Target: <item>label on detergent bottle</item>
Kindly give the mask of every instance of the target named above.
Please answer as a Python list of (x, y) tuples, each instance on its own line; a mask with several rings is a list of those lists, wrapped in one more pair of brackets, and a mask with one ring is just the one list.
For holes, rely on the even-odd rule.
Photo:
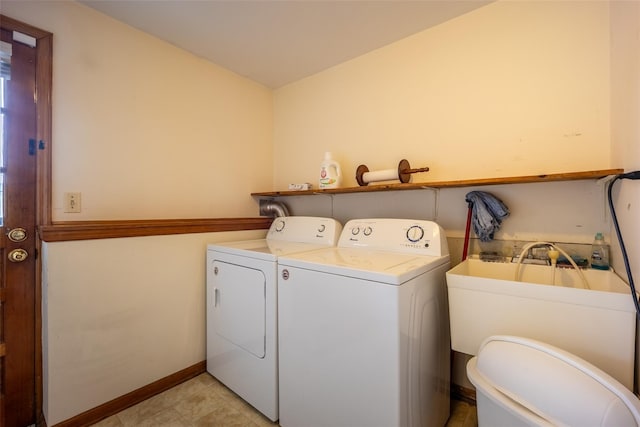
[(339, 188), (341, 181), (341, 172), (339, 164), (331, 159), (331, 152), (326, 152), (324, 161), (321, 164), (320, 170), (319, 189)]

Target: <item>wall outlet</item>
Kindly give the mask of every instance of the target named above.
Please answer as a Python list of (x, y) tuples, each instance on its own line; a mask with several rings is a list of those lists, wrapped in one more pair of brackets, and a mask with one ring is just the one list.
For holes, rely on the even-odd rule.
[(64, 213), (81, 213), (81, 193), (77, 192), (68, 192), (64, 194)]

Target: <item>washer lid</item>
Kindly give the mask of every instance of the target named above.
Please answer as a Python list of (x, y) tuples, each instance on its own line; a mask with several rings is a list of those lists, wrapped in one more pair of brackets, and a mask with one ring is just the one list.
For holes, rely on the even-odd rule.
[(253, 240), (227, 242), (208, 245), (208, 251), (215, 251), (247, 257), (275, 261), (279, 256), (320, 249), (327, 248), (327, 245), (314, 244), (297, 242), (291, 242), (275, 240), (257, 239)]
[(431, 270), (449, 261), (449, 255), (437, 257), (433, 256), (419, 256), (403, 253), (353, 248), (340, 248), (332, 247), (311, 252), (291, 254), (281, 257), (277, 260), (281, 266), (287, 266), (363, 279), (395, 285), (401, 284), (421, 274)]

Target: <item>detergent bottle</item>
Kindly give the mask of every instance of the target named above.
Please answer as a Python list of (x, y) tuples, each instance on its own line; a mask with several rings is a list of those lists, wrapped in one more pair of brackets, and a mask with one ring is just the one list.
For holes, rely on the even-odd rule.
[(341, 184), (342, 178), (341, 170), (339, 164), (332, 159), (331, 152), (326, 152), (324, 159), (321, 163), (320, 169), (319, 188), (324, 189), (339, 188)]
[(595, 237), (594, 241), (592, 245), (591, 267), (594, 269), (603, 270), (609, 270), (609, 264), (608, 247), (605, 243), (602, 233), (598, 232)]

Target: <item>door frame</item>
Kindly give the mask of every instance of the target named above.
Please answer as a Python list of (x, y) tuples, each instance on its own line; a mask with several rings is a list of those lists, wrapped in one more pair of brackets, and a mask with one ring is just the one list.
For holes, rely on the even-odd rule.
[[(43, 226), (51, 225), (51, 173), (52, 129), (52, 57), (53, 34), (0, 14), (0, 26), (5, 29), (19, 32), (37, 39), (36, 48), (36, 138), (39, 147), (36, 158), (36, 228)], [(41, 279), (42, 265), (41, 256), (36, 259), (35, 310), (35, 386), (36, 422), (38, 426), (46, 425), (43, 414), (43, 377), (42, 354), (42, 298)], [(36, 241), (37, 254), (41, 254), (41, 240), (37, 234)]]

